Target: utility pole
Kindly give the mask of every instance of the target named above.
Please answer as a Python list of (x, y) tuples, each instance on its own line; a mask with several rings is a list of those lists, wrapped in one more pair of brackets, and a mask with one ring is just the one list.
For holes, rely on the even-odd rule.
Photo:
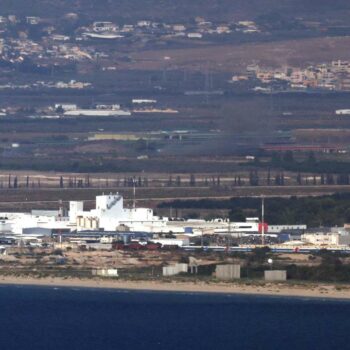
[(262, 224), (261, 229), (262, 227), (262, 233), (261, 231), (262, 236), (261, 237), (262, 245), (265, 245), (265, 234), (264, 217), (264, 198), (262, 195), (262, 203), (261, 210)]
[(133, 209), (137, 208), (136, 207), (136, 188), (135, 179), (133, 179)]
[(232, 239), (231, 232), (231, 222), (229, 218), (228, 229), (227, 245), (227, 253), (229, 253), (231, 244), (231, 237)]

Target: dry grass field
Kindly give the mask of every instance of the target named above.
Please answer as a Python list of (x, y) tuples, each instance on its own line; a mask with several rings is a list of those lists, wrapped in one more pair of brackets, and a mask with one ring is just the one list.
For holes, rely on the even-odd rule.
[[(350, 53), (348, 49), (350, 42), (350, 37), (324, 37), (318, 38), (291, 40), (285, 40), (281, 42), (255, 43), (251, 43), (239, 45), (224, 45), (201, 47), (195, 47), (188, 49), (177, 49), (151, 50), (135, 52), (130, 55), (132, 59), (132, 63), (118, 63), (119, 69), (140, 69), (145, 70), (168, 69), (179, 69), (183, 68), (197, 70), (202, 70), (209, 69), (219, 71), (241, 72), (245, 70), (246, 66), (254, 62), (258, 62), (261, 66), (272, 67), (280, 67), (285, 65), (296, 66), (307, 66), (308, 64), (326, 62), (336, 59), (346, 60), (350, 58)], [(164, 57), (169, 57), (172, 59), (164, 59)]]
[[(137, 189), (136, 194), (137, 206), (144, 206), (156, 208), (159, 203), (172, 201), (178, 199), (192, 199), (196, 200), (203, 199), (226, 199), (242, 197), (259, 197), (263, 195), (267, 197), (315, 196), (325, 195), (343, 192), (341, 193), (350, 192), (350, 186), (345, 185), (341, 186), (337, 185), (329, 186), (265, 186), (253, 187), (247, 186), (231, 188), (187, 187), (176, 188), (172, 187), (164, 188), (141, 188)], [(128, 188), (122, 188), (107, 187), (96, 189), (50, 189), (46, 188), (36, 189), (0, 189), (0, 211), (4, 212), (9, 211), (28, 211), (34, 209), (58, 209), (60, 199), (64, 205), (67, 209), (69, 200), (84, 200), (86, 209), (92, 209), (95, 205), (95, 196), (105, 193), (118, 192), (124, 196), (126, 205), (132, 205), (133, 199), (132, 189)], [(161, 213), (163, 215), (169, 215), (168, 209), (164, 209)]]

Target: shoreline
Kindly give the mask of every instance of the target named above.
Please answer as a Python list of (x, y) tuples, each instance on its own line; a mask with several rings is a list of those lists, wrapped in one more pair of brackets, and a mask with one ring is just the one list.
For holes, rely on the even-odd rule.
[(104, 280), (69, 278), (48, 277), (42, 278), (6, 276), (0, 276), (0, 285), (14, 285), (31, 286), (81, 288), (91, 288), (140, 291), (169, 292), (202, 293), (223, 294), (261, 296), (313, 298), (350, 300), (350, 286), (346, 285), (342, 286), (321, 283), (305, 285), (277, 283), (270, 283), (253, 285), (240, 283), (229, 283), (181, 282), (175, 281), (171, 282), (153, 281)]

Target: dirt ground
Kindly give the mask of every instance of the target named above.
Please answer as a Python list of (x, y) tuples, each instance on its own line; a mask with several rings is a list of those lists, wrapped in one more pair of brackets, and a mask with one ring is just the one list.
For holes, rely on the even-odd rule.
[[(188, 49), (143, 51), (137, 52), (131, 55), (134, 62), (119, 66), (120, 68), (133, 69), (142, 69), (151, 70), (155, 69), (178, 68), (197, 69), (202, 66), (219, 71), (230, 71), (234, 72), (245, 71), (247, 65), (253, 62), (252, 58), (262, 66), (269, 67), (280, 67), (285, 65), (296, 66), (304, 66), (310, 64), (310, 62), (325, 62), (334, 60), (334, 52), (337, 53), (337, 59), (344, 60), (349, 59), (349, 53), (347, 48), (350, 43), (350, 37), (324, 37), (322, 38), (303, 39), (278, 42), (253, 44), (212, 46)], [(170, 60), (164, 60), (164, 57), (170, 57)]]

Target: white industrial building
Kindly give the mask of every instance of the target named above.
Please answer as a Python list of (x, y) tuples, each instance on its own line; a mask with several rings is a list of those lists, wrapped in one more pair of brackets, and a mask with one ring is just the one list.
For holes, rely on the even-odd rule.
[(336, 110), (335, 113), (337, 115), (350, 115), (350, 109), (338, 109), (340, 110)]
[[(123, 231), (181, 234), (187, 236), (195, 236), (209, 234), (230, 234), (234, 236), (257, 234), (262, 233), (262, 225), (259, 218), (247, 218), (245, 222), (233, 222), (223, 219), (217, 219), (209, 221), (201, 220), (178, 220), (170, 221), (165, 217), (155, 216), (151, 208), (136, 208), (135, 204), (130, 208), (125, 207), (122, 195), (118, 193), (96, 196), (96, 207), (91, 210), (84, 210), (84, 201), (69, 201), (69, 212), (62, 208), (58, 210), (34, 210), (29, 213), (0, 213), (0, 233), (5, 234), (26, 235), (47, 232), (53, 233), (75, 231)], [(350, 244), (350, 234), (344, 229), (331, 230), (331, 229), (326, 231), (305, 233), (301, 238), (303, 242), (316, 245), (339, 245)], [(303, 230), (307, 227), (303, 225), (292, 226), (288, 225), (274, 226), (268, 227), (264, 224), (265, 235), (272, 235), (285, 230)]]
[(163, 232), (170, 232), (176, 234), (182, 234), (184, 233), (191, 236), (206, 234), (230, 234), (234, 235), (239, 234), (257, 234), (261, 228), (259, 224), (259, 218), (247, 218), (245, 222), (231, 222), (227, 219), (218, 218), (208, 221), (200, 219), (194, 219), (175, 221), (168, 221), (166, 228)]
[(309, 244), (316, 245), (321, 246), (319, 245), (331, 246), (346, 245), (350, 245), (350, 236), (349, 232), (345, 231), (341, 230), (343, 231), (335, 232), (324, 232), (306, 233), (302, 235), (301, 236), (301, 241)]
[(20, 235), (26, 233), (26, 229), (31, 229), (34, 231), (35, 228), (40, 228), (59, 231), (63, 231), (75, 229), (75, 227), (71, 225), (68, 218), (60, 216), (57, 211), (57, 215), (46, 215), (43, 213), (39, 215), (31, 213), (0, 213), (0, 233), (10, 233)]
[(77, 110), (78, 108), (76, 104), (65, 103), (59, 104), (61, 103), (56, 103), (58, 104), (55, 104), (54, 108), (56, 109), (54, 110), (61, 109), (65, 112), (66, 111), (68, 111)]
[(132, 99), (132, 103), (135, 104), (153, 104), (157, 103), (157, 100), (151, 99)]
[(160, 232), (165, 229), (168, 219), (154, 216), (152, 209), (146, 208), (124, 208), (123, 197), (119, 194), (109, 194), (109, 195), (96, 196), (96, 208), (89, 211), (84, 211), (83, 206), (83, 202), (70, 202), (69, 221), (77, 226), (77, 230), (102, 229), (106, 231), (116, 231), (119, 227), (127, 228), (134, 231), (139, 231)]
[(96, 32), (115, 32), (118, 28), (119, 27), (115, 24), (111, 22), (105, 21), (100, 21), (98, 22), (94, 22), (93, 25), (93, 30)]
[(130, 116), (131, 112), (127, 110), (117, 109), (78, 109), (74, 110), (68, 110), (64, 112), (64, 116), (76, 117), (83, 116), (107, 117)]
[(22, 235), (27, 233), (29, 228), (31, 232), (40, 231), (40, 229), (45, 229), (58, 232), (60, 231), (64, 232), (78, 230), (101, 230), (110, 231), (125, 230), (155, 232), (168, 232), (167, 225), (168, 219), (155, 216), (152, 209), (146, 208), (125, 208), (122, 195), (117, 194), (96, 196), (96, 208), (89, 211), (84, 211), (84, 203), (81, 201), (71, 201), (69, 204), (70, 208), (68, 216), (62, 209), (57, 211), (34, 210), (30, 213), (0, 213), (0, 233)]

